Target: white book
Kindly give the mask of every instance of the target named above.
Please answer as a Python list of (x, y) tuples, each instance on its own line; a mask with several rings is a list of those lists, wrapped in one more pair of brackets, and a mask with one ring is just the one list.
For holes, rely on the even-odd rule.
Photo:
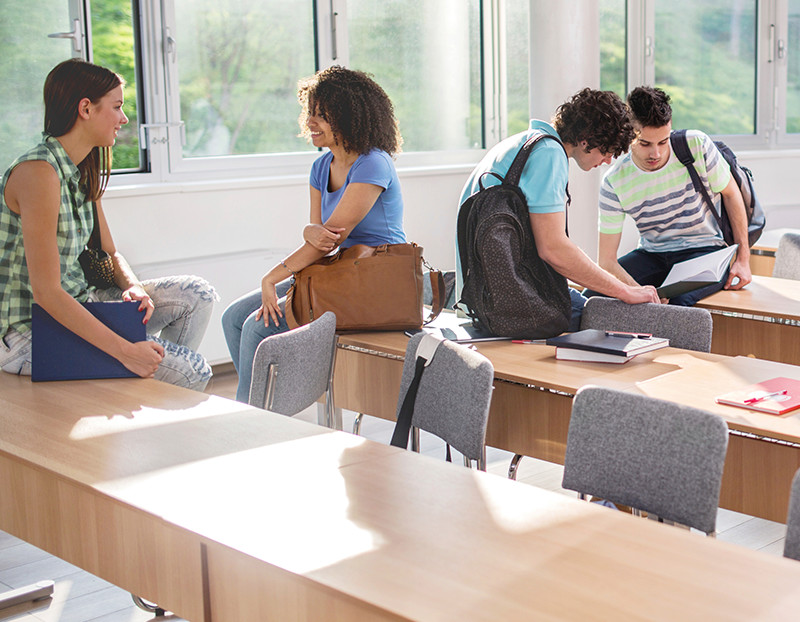
[(675, 264), (662, 284), (657, 290), (660, 297), (665, 298), (671, 298), (679, 295), (721, 281), (735, 256), (739, 245), (735, 244), (716, 251)]

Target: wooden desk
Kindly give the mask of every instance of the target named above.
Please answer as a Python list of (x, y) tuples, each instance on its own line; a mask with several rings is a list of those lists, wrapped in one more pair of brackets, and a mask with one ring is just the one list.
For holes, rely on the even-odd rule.
[(197, 622), (416, 620), (494, 621), (500, 619), (586, 620), (595, 617), (646, 617), (650, 620), (790, 620), (800, 608), (800, 565), (496, 477), (227, 401), (142, 379), (32, 385), (27, 379), (0, 373), (0, 527)]
[[(720, 505), (725, 508), (785, 523), (792, 475), (800, 466), (800, 415), (788, 415), (779, 422), (765, 415), (746, 418), (740, 408), (716, 406), (712, 397), (758, 380), (758, 375), (799, 377), (797, 368), (769, 361), (741, 358), (739, 376), (717, 376), (708, 373), (710, 363), (732, 361), (730, 357), (669, 348), (641, 355), (623, 366), (554, 360), (553, 347), (490, 342), (477, 345), (478, 350), (494, 363), (496, 379), (487, 429), (487, 445), (557, 463), (563, 463), (573, 396), (580, 387), (591, 384), (636, 391), (646, 382), (669, 377), (695, 378), (707, 387), (700, 401), (693, 399), (694, 385), (672, 384), (663, 398), (720, 412), (725, 418), (731, 431)], [(399, 333), (363, 333), (340, 336), (334, 380), (336, 406), (394, 420), (406, 337)]]
[(722, 290), (698, 302), (696, 306), (708, 309), (712, 314), (713, 325), (712, 352), (730, 355), (752, 355), (758, 358), (800, 365), (800, 281), (759, 276), (754, 276), (752, 282), (742, 290)]

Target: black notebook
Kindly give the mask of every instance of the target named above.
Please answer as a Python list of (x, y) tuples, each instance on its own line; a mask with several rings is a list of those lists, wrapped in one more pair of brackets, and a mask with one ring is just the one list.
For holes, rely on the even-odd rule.
[[(623, 361), (639, 354), (668, 346), (670, 340), (663, 338), (655, 337), (638, 333), (628, 333), (617, 331), (609, 331), (594, 329), (587, 329), (572, 333), (568, 333), (555, 337), (546, 340), (546, 344), (557, 347), (556, 357), (571, 360), (606, 360), (606, 357), (578, 358), (576, 351), (585, 351), (607, 355), (618, 358)], [(573, 351), (571, 356), (558, 356), (561, 349)], [(614, 362), (612, 358), (608, 361)]]
[[(130, 377), (137, 376), (116, 359), (105, 353), (66, 328), (55, 320), (37, 304), (32, 304), (32, 381), (45, 381)], [(139, 301), (127, 302), (93, 302), (83, 303), (84, 307), (99, 320), (119, 335), (132, 342), (146, 340), (146, 331), (143, 323), (144, 311), (138, 311)]]

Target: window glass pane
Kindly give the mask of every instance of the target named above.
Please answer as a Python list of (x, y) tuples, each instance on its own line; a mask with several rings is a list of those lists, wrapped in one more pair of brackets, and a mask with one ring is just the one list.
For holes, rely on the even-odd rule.
[(614, 91), (623, 99), (627, 97), (626, 84), (626, 0), (599, 0), (600, 69), (600, 81), (601, 89)]
[(800, 0), (789, 0), (787, 32), (788, 75), (787, 80), (787, 105), (786, 132), (791, 133), (800, 133)]
[(480, 148), (483, 143), (480, 55), (480, 1), (474, 0), (352, 0), (347, 7), (350, 67), (371, 73), (392, 99), (405, 142), (402, 149), (410, 151)]
[(506, 0), (506, 32), (507, 112), (507, 134), (511, 135), (528, 129), (530, 120), (529, 89), (530, 72), (529, 67), (529, 0)]
[(39, 142), (43, 130), (44, 116), (42, 89), (47, 73), (58, 63), (72, 56), (72, 44), (70, 40), (48, 38), (47, 34), (72, 31), (72, 24), (65, 0), (1, 0), (0, 6), (0, 103), (3, 113), (0, 117), (0, 175), (18, 157)]
[(136, 58), (131, 0), (91, 0), (93, 63), (107, 67), (123, 76), (126, 82), (124, 111), (130, 121), (119, 133), (113, 151), (113, 170), (142, 170), (139, 145), (139, 117), (137, 97)]
[(175, 0), (181, 117), (186, 123), (186, 144), (183, 151), (185, 157), (214, 156), (299, 151), (311, 148), (300, 138), (297, 120), (300, 111), (296, 96), (298, 79), (315, 73), (313, 2), (301, 0)]
[(753, 134), (755, 130), (756, 37), (756, 0), (672, 0), (655, 4), (655, 65), (656, 85), (664, 89), (672, 98), (673, 127), (699, 129), (710, 134)]

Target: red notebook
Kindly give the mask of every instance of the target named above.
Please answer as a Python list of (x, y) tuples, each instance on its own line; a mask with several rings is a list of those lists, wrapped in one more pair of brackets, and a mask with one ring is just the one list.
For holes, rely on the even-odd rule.
[(717, 403), (725, 404), (768, 413), (778, 415), (800, 408), (800, 380), (778, 377), (754, 384), (739, 390), (721, 395), (716, 398)]

